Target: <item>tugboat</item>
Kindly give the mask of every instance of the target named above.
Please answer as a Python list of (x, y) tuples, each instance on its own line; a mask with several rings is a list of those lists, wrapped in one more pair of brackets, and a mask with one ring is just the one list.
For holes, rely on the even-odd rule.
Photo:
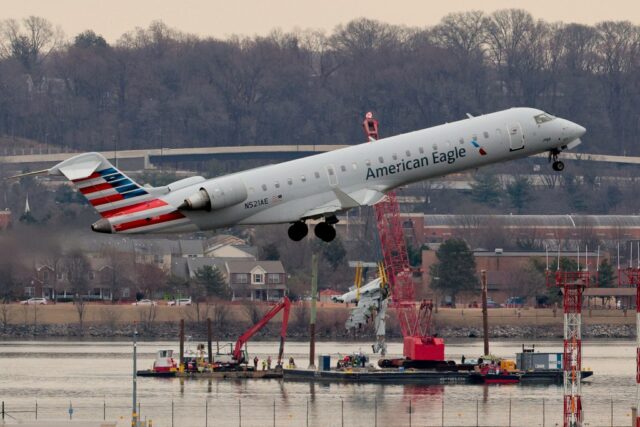
[(173, 350), (159, 350), (156, 354), (156, 358), (154, 361), (152, 369), (148, 370), (137, 371), (137, 376), (169, 377), (174, 377), (178, 369), (178, 362), (173, 357)]
[(469, 379), (472, 384), (518, 384), (520, 381), (520, 374), (500, 369), (500, 366), (493, 363), (480, 366), (479, 371), (469, 373)]

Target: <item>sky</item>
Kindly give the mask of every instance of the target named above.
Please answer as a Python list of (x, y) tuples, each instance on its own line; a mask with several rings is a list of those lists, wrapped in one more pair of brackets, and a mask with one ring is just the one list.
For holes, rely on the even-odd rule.
[(320, 29), (329, 32), (337, 25), (362, 16), (390, 23), (415, 27), (434, 26), (448, 13), (473, 10), (493, 11), (506, 8), (521, 8), (530, 12), (534, 17), (552, 22), (557, 21), (592, 24), (605, 20), (628, 20), (640, 26), (640, 0), (634, 0), (463, 0), (313, 0), (63, 0), (2, 0), (0, 8), (0, 20), (11, 18), (21, 19), (30, 15), (41, 16), (60, 26), (69, 40), (84, 30), (91, 29), (106, 38), (108, 42), (114, 42), (123, 34), (138, 27), (146, 28), (152, 21), (161, 20), (171, 27), (187, 33), (226, 39), (233, 34), (252, 36), (267, 34), (276, 27), (286, 32), (297, 29)]

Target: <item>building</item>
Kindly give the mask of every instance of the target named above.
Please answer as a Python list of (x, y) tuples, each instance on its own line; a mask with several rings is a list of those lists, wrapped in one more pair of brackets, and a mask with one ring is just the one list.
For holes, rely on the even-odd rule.
[(245, 299), (271, 301), (276, 301), (282, 298), (286, 293), (286, 277), (284, 267), (280, 261), (226, 261), (227, 276), (232, 294), (232, 299)]
[(187, 258), (179, 257), (172, 260), (172, 268), (171, 273), (176, 277), (178, 277), (184, 280), (190, 280), (195, 278), (198, 271), (206, 266), (218, 269), (221, 272), (226, 276), (227, 271), (226, 269), (225, 260), (205, 257)]
[[(532, 259), (545, 266), (547, 262), (552, 263), (557, 253), (548, 253), (544, 251), (503, 251), (498, 249), (493, 251), (476, 250), (472, 252), (475, 259), (477, 276), (480, 277), (482, 270), (487, 272), (487, 284), (489, 297), (498, 303), (503, 303), (510, 297), (522, 297), (533, 296), (534, 290), (545, 286), (544, 277), (529, 275)], [(435, 250), (422, 250), (423, 288), (427, 290), (427, 294), (431, 296), (436, 295), (431, 286), (431, 279), (428, 273), (431, 265), (437, 261)], [(585, 253), (569, 252), (563, 252), (560, 256), (576, 260), (579, 254), (583, 268), (585, 263), (588, 259), (590, 269), (595, 273), (598, 254), (594, 252)], [(460, 295), (457, 302), (464, 303), (476, 302), (480, 301), (480, 285), (476, 292)], [(608, 259), (607, 253), (600, 253), (600, 260)]]
[(495, 230), (506, 231), (514, 242), (518, 239), (535, 240), (539, 242), (555, 242), (577, 240), (623, 241), (640, 239), (640, 216), (628, 215), (438, 215), (402, 214), (403, 226), (408, 236), (420, 243), (439, 243), (453, 237), (462, 238), (470, 242), (478, 235), (484, 233), (491, 233)]

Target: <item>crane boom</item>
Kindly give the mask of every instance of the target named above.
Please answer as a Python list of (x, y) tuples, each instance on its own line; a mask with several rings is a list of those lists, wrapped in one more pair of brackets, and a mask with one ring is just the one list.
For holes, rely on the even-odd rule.
[(259, 331), (275, 316), (282, 310), (284, 310), (283, 314), (280, 338), (280, 344), (278, 356), (278, 361), (277, 365), (281, 365), (284, 348), (284, 344), (286, 337), (289, 315), (291, 306), (291, 302), (288, 297), (285, 296), (281, 301), (270, 309), (260, 320), (241, 335), (235, 343), (233, 351), (233, 357), (238, 363), (242, 363), (242, 349), (249, 339)]
[[(407, 359), (433, 361), (444, 360), (444, 343), (441, 339), (430, 336), (431, 316), (433, 304), (429, 301), (424, 301), (416, 307), (413, 273), (409, 262), (400, 213), (399, 205), (395, 191), (390, 191), (381, 201), (374, 205), (378, 232), (381, 246), (386, 274), (391, 289), (392, 305), (396, 310), (404, 340), (404, 355)], [(374, 142), (379, 139), (378, 122), (369, 111), (363, 122), (363, 127), (369, 142)]]

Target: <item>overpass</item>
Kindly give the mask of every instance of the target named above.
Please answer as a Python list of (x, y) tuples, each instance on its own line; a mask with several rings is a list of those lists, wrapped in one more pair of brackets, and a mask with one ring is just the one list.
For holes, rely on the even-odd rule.
[[(347, 145), (272, 145), (268, 146), (241, 146), (219, 147), (174, 148), (161, 148), (142, 150), (121, 150), (100, 152), (111, 161), (123, 161), (127, 164), (138, 164), (137, 168), (149, 168), (156, 164), (189, 161), (204, 161), (212, 159), (222, 160), (237, 159), (260, 159), (289, 160), (347, 147)], [(34, 165), (41, 165), (45, 167), (67, 159), (79, 153), (77, 152), (42, 153), (35, 149), (22, 150), (22, 154), (0, 156), (0, 164), (11, 164), (18, 168)]]
[[(191, 161), (204, 161), (212, 159), (222, 160), (237, 159), (266, 159), (284, 161), (347, 147), (347, 145), (272, 145), (268, 146), (238, 146), (216, 147), (176, 148), (159, 148), (144, 150), (122, 150), (101, 152), (105, 157), (116, 163), (122, 162), (122, 167), (132, 169), (148, 169), (158, 164)], [(0, 156), (0, 164), (7, 166), (11, 165), (15, 169), (37, 166), (45, 168), (79, 153), (75, 152), (43, 153), (35, 149), (26, 149), (19, 154)], [(640, 165), (640, 157), (621, 156), (579, 153), (563, 153), (560, 157), (564, 160), (590, 161), (606, 163), (632, 165)], [(546, 158), (545, 153), (536, 157)]]

